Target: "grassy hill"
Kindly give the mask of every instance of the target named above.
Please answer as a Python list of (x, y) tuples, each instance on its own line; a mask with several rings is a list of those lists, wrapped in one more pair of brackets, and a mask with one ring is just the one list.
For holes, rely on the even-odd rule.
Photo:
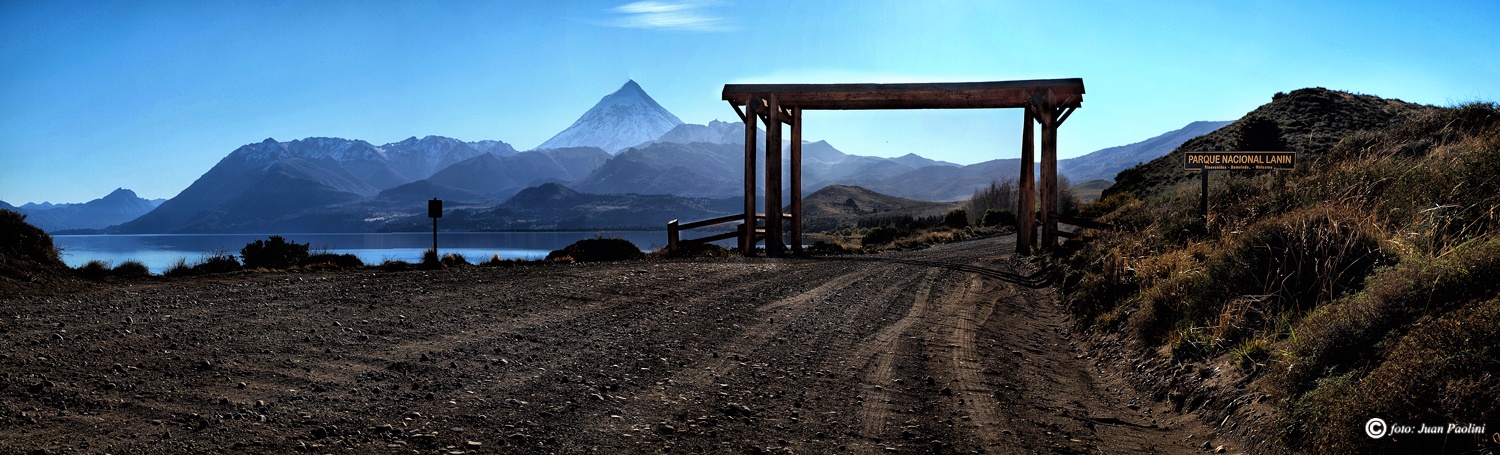
[(960, 202), (936, 202), (920, 201), (887, 195), (857, 186), (830, 185), (804, 197), (803, 203), (804, 229), (808, 232), (828, 231), (841, 227), (849, 227), (856, 226), (860, 218), (872, 216), (908, 216), (914, 218), (940, 216), (954, 209), (962, 207)]
[[(1119, 227), (1115, 232), (1090, 232), (1065, 255), (1067, 299), (1082, 326), (1128, 345), (1144, 375), (1139, 379), (1184, 409), (1195, 410), (1253, 451), (1271, 453), (1386, 453), (1495, 452), (1500, 445), (1492, 436), (1500, 427), (1500, 170), (1500, 109), (1492, 102), (1440, 108), (1322, 89), (1306, 89), (1280, 95), (1223, 130), (1188, 142), (1168, 156), (1129, 170), (1085, 213)], [(1196, 175), (1180, 171), (1183, 150), (1256, 148), (1270, 144), (1299, 152), (1298, 169), (1283, 174), (1215, 172), (1209, 190), (1210, 216), (1206, 224), (1199, 219)], [(1480, 424), (1489, 428), (1484, 435), (1369, 437), (1361, 430), (1375, 417), (1406, 425)]]
[[(1116, 177), (1116, 185), (1104, 191), (1103, 196), (1121, 192), (1140, 194), (1157, 193), (1174, 184), (1195, 177), (1196, 173), (1183, 171), (1183, 152), (1202, 150), (1264, 150), (1265, 146), (1280, 146), (1282, 150), (1296, 151), (1304, 161), (1321, 156), (1343, 138), (1355, 131), (1385, 128), (1398, 120), (1429, 112), (1436, 108), (1401, 101), (1319, 88), (1307, 88), (1273, 96), (1272, 102), (1262, 106), (1227, 126), (1213, 132), (1187, 141), (1170, 153), (1154, 160), (1122, 171)], [(1260, 140), (1247, 126), (1264, 123), (1267, 119), (1275, 125), (1273, 133), (1281, 142)]]

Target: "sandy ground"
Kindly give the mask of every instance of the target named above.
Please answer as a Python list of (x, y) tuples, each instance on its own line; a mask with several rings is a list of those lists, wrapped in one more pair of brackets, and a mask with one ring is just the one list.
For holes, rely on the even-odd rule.
[(4, 300), (0, 311), (0, 452), (41, 453), (503, 453), (738, 452), (841, 453), (1204, 453), (1213, 431), (1130, 388), (1116, 363), (1084, 351), (1055, 295), (1029, 263), (1011, 256), (1010, 236), (940, 246), (923, 251), (814, 259), (733, 259), (456, 269), (432, 272), (254, 273), (119, 285), (79, 294)]

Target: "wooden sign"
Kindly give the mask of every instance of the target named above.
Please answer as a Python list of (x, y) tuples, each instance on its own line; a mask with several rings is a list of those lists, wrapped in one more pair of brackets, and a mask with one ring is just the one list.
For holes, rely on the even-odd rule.
[(434, 198), (429, 201), (428, 208), (428, 216), (435, 219), (442, 217), (442, 201), (438, 199)]
[(1296, 163), (1296, 152), (1234, 151), (1197, 151), (1184, 153), (1184, 169), (1193, 171), (1202, 170), (1278, 170), (1294, 168)]

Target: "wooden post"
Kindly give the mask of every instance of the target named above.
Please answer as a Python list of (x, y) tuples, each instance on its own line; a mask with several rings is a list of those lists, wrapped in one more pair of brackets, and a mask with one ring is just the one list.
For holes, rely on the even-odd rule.
[(1041, 250), (1050, 251), (1056, 246), (1057, 238), (1057, 199), (1059, 195), (1057, 181), (1057, 144), (1056, 140), (1057, 132), (1057, 118), (1058, 112), (1050, 103), (1043, 108), (1042, 128), (1042, 153), (1041, 168), (1042, 190), (1042, 208), (1041, 212), (1043, 232), (1041, 242)]
[(765, 246), (768, 257), (783, 257), (784, 249), (782, 232), (781, 163), (781, 108), (777, 103), (777, 95), (773, 92), (769, 98), (767, 115), (766, 150), (765, 208), (766, 214), (765, 230), (766, 234)]
[(679, 238), (680, 234), (679, 229), (679, 221), (675, 219), (669, 222), (667, 226), (668, 234), (668, 240), (667, 251), (670, 253), (676, 253), (678, 249)]
[(1031, 254), (1034, 244), (1034, 236), (1036, 224), (1035, 216), (1034, 159), (1034, 140), (1033, 133), (1035, 120), (1032, 106), (1027, 106), (1024, 110), (1024, 117), (1023, 140), (1021, 152), (1020, 175), (1017, 209), (1019, 218), (1016, 234), (1017, 238), (1016, 243), (1017, 253), (1025, 255)]
[(745, 106), (745, 169), (744, 228), (739, 239), (739, 248), (742, 255), (749, 256), (754, 254), (756, 217), (756, 196), (755, 192), (756, 178), (756, 159), (757, 109), (758, 99), (753, 96)]
[(801, 147), (802, 137), (802, 111), (800, 107), (792, 106), (791, 147), (790, 155), (791, 165), (791, 199), (790, 203), (791, 221), (791, 246), (793, 254), (802, 254), (802, 239), (803, 230), (802, 219), (802, 151)]

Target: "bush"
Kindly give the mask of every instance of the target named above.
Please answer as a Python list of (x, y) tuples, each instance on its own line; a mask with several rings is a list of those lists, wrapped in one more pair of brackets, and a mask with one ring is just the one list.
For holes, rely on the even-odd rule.
[(883, 227), (875, 227), (866, 232), (861, 241), (861, 246), (872, 246), (892, 243), (895, 239), (899, 237), (900, 233), (894, 229)]
[(178, 258), (167, 270), (163, 272), (163, 276), (177, 277), (178, 276), (189, 276), (193, 275), (192, 267), (187, 262), (186, 258)]
[(195, 263), (190, 266), (185, 258), (180, 258), (162, 275), (167, 276), (197, 276), (211, 274), (229, 273), (241, 270), (242, 266), (235, 256), (224, 252), (215, 252), (201, 258)]
[(632, 243), (626, 240), (617, 238), (596, 238), (578, 241), (562, 249), (552, 251), (547, 257), (547, 261), (557, 261), (567, 258), (577, 262), (588, 262), (630, 260), (644, 259), (645, 255)]
[(104, 281), (110, 275), (110, 263), (99, 260), (92, 260), (75, 270), (79, 276), (86, 279), (97, 281)]
[(1016, 213), (1008, 209), (996, 210), (998, 209), (987, 209), (983, 214), (980, 220), (980, 226), (985, 227), (1002, 226), (1017, 227), (1018, 219)]
[(25, 222), (26, 216), (10, 210), (0, 210), (0, 260), (30, 262), (45, 266), (59, 268), (65, 267), (51, 237), (44, 231)]
[(446, 267), (444, 266), (437, 250), (433, 248), (430, 248), (423, 251), (420, 267), (424, 269), (435, 270), (440, 270)]
[(244, 260), (244, 267), (254, 269), (260, 268), (271, 269), (284, 269), (301, 263), (308, 258), (309, 245), (289, 242), (280, 236), (271, 236), (266, 240), (257, 240), (246, 245), (241, 251), (241, 256)]
[(213, 274), (228, 273), (241, 270), (242, 266), (236, 257), (227, 253), (219, 252), (210, 255), (202, 259), (192, 267), (196, 274)]
[(441, 261), (445, 267), (452, 267), (471, 265), (463, 255), (456, 253), (450, 253), (443, 256)]
[(957, 209), (947, 213), (943, 219), (943, 225), (953, 229), (961, 229), (970, 225), (966, 211), (962, 209)]
[(112, 272), (115, 277), (127, 279), (136, 279), (145, 278), (150, 276), (149, 268), (141, 262), (136, 260), (127, 260), (115, 266)]

